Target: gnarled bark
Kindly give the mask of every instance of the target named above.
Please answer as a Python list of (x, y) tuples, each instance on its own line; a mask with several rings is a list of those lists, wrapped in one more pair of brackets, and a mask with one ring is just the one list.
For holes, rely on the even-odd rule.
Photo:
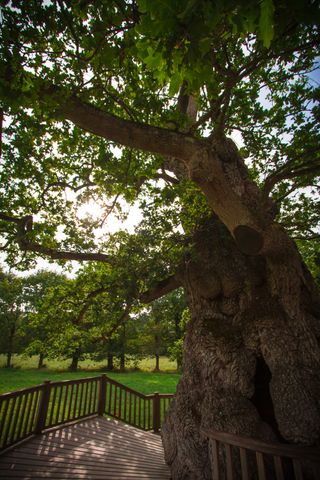
[(192, 317), (188, 326), (184, 348), (184, 370), (177, 392), (162, 429), (166, 460), (171, 467), (173, 479), (212, 479), (208, 440), (201, 432), (204, 428), (228, 432), (263, 439), (316, 445), (320, 440), (320, 392), (319, 305), (312, 279), (306, 272), (294, 244), (286, 237), (287, 247), (285, 256), (249, 257), (240, 252), (230, 234), (218, 220), (213, 219), (196, 235), (194, 256), (186, 260), (181, 275)]

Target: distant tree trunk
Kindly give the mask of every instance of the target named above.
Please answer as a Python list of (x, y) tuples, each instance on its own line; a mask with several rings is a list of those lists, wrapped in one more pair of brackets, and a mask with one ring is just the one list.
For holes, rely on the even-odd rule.
[(44, 367), (44, 361), (45, 355), (42, 353), (39, 354), (38, 365), (38, 369), (40, 369)]
[(176, 360), (177, 366), (177, 370), (180, 372), (182, 369), (182, 362), (179, 356), (177, 356)]
[(76, 371), (78, 369), (78, 365), (80, 357), (80, 352), (78, 348), (74, 353), (72, 357), (72, 361), (69, 368), (70, 371)]
[[(175, 323), (175, 340), (179, 340), (181, 337), (181, 329), (180, 325), (181, 317), (177, 315), (176, 315), (174, 319)], [(179, 354), (176, 359), (177, 366), (177, 370), (181, 370), (182, 366), (182, 362)]]
[(154, 370), (155, 372), (159, 372), (160, 370), (160, 356), (157, 352), (155, 355), (155, 358), (156, 362)]
[(125, 370), (125, 354), (126, 353), (122, 352), (119, 357), (120, 363), (120, 370), (123, 371)]
[(6, 356), (6, 368), (11, 368), (12, 366), (12, 362), (11, 364), (12, 359), (13, 349), (14, 339), (16, 331), (16, 328), (14, 324), (10, 329), (10, 333), (8, 341), (8, 348)]
[[(184, 346), (183, 373), (174, 399), (162, 427), (162, 434), (166, 460), (171, 468), (173, 480), (212, 480), (210, 444), (201, 429), (212, 429), (265, 440), (316, 445), (320, 443), (320, 353), (319, 349), (320, 327), (320, 304), (312, 278), (302, 263), (295, 246), (288, 238), (284, 257), (246, 256), (240, 252), (232, 238), (220, 222), (212, 220), (195, 238), (195, 254), (186, 260), (181, 274), (192, 318), (188, 324)], [(239, 472), (235, 472), (235, 479), (241, 478)]]
[(110, 353), (108, 353), (107, 358), (107, 370), (110, 371), (114, 370), (114, 365), (113, 363), (114, 355)]
[(159, 362), (160, 357), (161, 339), (161, 337), (158, 330), (159, 328), (160, 320), (156, 312), (154, 316), (155, 324), (155, 333), (154, 337), (155, 347), (155, 359), (156, 363), (155, 365), (154, 372), (159, 372), (160, 370), (160, 360)]
[(121, 336), (121, 352), (119, 356), (120, 364), (120, 370), (123, 371), (125, 370), (125, 354), (126, 336), (126, 326), (127, 325), (123, 324)]
[(6, 355), (6, 368), (11, 368), (12, 366), (11, 362), (12, 356), (12, 352), (7, 352)]

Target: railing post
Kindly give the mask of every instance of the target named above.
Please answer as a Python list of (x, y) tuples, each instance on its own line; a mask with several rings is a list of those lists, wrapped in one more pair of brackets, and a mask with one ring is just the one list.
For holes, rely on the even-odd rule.
[(50, 399), (51, 383), (49, 380), (43, 383), (43, 385), (42, 392), (40, 396), (40, 400), (39, 404), (36, 424), (35, 431), (36, 434), (41, 434), (45, 427), (46, 420), (48, 409)]
[(102, 374), (100, 380), (99, 388), (98, 407), (98, 414), (99, 416), (103, 416), (105, 412), (106, 400), (106, 394), (107, 378), (105, 374)]
[(155, 392), (153, 398), (153, 431), (156, 433), (158, 433), (160, 429), (160, 397), (158, 392)]

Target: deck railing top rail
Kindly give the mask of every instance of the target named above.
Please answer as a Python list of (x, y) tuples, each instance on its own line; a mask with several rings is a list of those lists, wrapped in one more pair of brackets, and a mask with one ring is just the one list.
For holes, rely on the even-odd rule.
[(91, 377), (86, 377), (78, 379), (73, 379), (58, 381), (49, 381), (51, 385), (58, 385), (77, 384), (84, 383), (88, 381), (95, 381), (100, 380), (101, 376), (95, 376)]
[(43, 386), (43, 384), (39, 384), (31, 387), (28, 387), (11, 392), (7, 392), (2, 394), (0, 394), (0, 401), (2, 401), (9, 398), (12, 398), (27, 394), (31, 392), (36, 391), (42, 390)]
[(108, 383), (116, 386), (120, 388), (124, 391), (130, 392), (131, 393), (141, 398), (147, 398), (151, 396), (151, 397), (155, 394), (151, 394), (147, 395), (137, 391), (125, 385), (124, 385), (117, 381), (107, 376), (106, 375), (107, 381)]

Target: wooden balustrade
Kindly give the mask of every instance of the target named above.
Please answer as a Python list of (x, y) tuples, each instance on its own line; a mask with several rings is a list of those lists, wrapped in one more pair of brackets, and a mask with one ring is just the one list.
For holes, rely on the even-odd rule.
[(13, 444), (31, 435), (35, 432), (37, 424), (41, 395), (44, 386), (40, 385), (18, 391), (0, 395), (0, 450), (4, 449)]
[(165, 414), (173, 397), (173, 394), (161, 394), (157, 393), (149, 395), (145, 395), (119, 383), (111, 378), (106, 377), (106, 396), (104, 414), (120, 420), (126, 423), (144, 430), (152, 430), (158, 432), (164, 419)]
[(161, 394), (145, 395), (121, 384), (103, 374), (102, 376), (57, 382), (48, 381), (41, 385), (6, 394), (0, 395), (0, 452), (34, 434), (38, 434), (48, 429), (94, 415), (107, 415), (144, 430), (150, 430), (159, 431), (166, 412), (173, 397), (171, 394)]
[(46, 419), (42, 429), (49, 428), (90, 416), (98, 413), (98, 406), (99, 386), (101, 381), (101, 377), (92, 377), (76, 380), (70, 380), (59, 382), (54, 382), (50, 383), (50, 394), (48, 406), (45, 417)]
[(212, 460), (212, 480), (234, 480), (238, 479), (247, 480), (251, 479), (264, 480), (320, 480), (320, 450), (312, 447), (303, 447), (294, 445), (266, 443), (256, 439), (210, 430), (204, 430), (202, 433), (209, 438), (210, 456)]

